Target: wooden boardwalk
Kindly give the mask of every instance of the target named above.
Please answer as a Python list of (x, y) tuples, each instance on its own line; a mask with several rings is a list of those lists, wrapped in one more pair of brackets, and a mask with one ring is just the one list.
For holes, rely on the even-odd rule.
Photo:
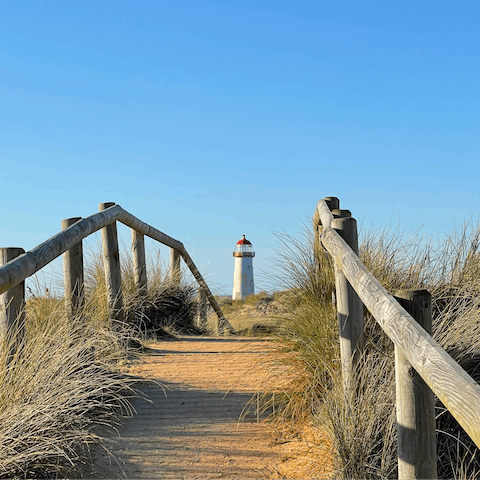
[(118, 435), (110, 435), (107, 445), (112, 455), (98, 448), (93, 453), (94, 464), (90, 476), (98, 478), (179, 478), (199, 479), (210, 478), (280, 478), (277, 467), (282, 461), (282, 442), (276, 442), (271, 426), (257, 417), (256, 409), (246, 413), (244, 409), (254, 394), (265, 386), (272, 368), (272, 342), (267, 339), (196, 337), (191, 337), (172, 341), (160, 342), (152, 346), (150, 352), (131, 368), (131, 373), (160, 382), (162, 387), (151, 382), (142, 383), (141, 389), (151, 401), (135, 400), (133, 404), (138, 413), (131, 419), (127, 419), (118, 430)]

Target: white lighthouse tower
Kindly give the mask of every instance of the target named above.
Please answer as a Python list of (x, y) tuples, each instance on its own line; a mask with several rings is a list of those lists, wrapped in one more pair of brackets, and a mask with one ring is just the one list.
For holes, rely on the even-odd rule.
[(253, 250), (251, 242), (246, 239), (244, 234), (242, 239), (237, 242), (233, 255), (235, 259), (234, 274), (233, 289), (232, 300), (242, 300), (249, 295), (254, 294), (253, 259), (255, 253)]

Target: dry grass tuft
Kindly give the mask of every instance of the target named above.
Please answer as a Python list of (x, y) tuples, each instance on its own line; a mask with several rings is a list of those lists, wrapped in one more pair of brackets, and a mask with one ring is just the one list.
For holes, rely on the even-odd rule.
[[(85, 317), (66, 318), (60, 302), (43, 298), (38, 298), (29, 302), (27, 313), (27, 333), (15, 355), (9, 359), (4, 356), (0, 358), (0, 380), (2, 387), (0, 394), (0, 476), (5, 477), (46, 477), (70, 475), (83, 463), (87, 461), (89, 445), (100, 440), (94, 433), (94, 426), (99, 424), (113, 426), (117, 423), (120, 416), (131, 415), (132, 411), (128, 398), (135, 394), (132, 380), (115, 371), (114, 365), (125, 358), (125, 351), (119, 347), (123, 342), (120, 334), (92, 326)], [(17, 341), (13, 334), (2, 348), (5, 353), (11, 347), (7, 343)]]
[[(163, 264), (158, 252), (150, 257), (147, 262), (148, 279), (147, 284), (147, 295), (143, 296), (139, 294), (135, 284), (134, 268), (132, 258), (128, 253), (124, 252), (121, 257), (122, 273), (122, 287), (125, 322), (138, 338), (153, 337), (160, 338), (180, 334), (198, 334), (205, 333), (196, 324), (198, 306), (197, 297), (197, 288), (194, 284), (187, 281), (177, 282), (168, 277), (167, 269)], [(103, 323), (109, 322), (102, 254), (98, 247), (90, 255), (90, 260), (86, 269), (86, 284), (87, 296), (95, 307), (98, 319)]]
[(392, 359), (383, 355), (369, 354), (364, 359), (364, 368), (357, 372), (357, 391), (347, 393), (343, 391), (341, 377), (337, 370), (332, 376), (334, 378), (333, 387), (317, 406), (318, 410), (314, 414), (317, 424), (321, 424), (329, 434), (334, 448), (337, 452), (334, 478), (369, 479), (377, 478), (384, 479), (396, 478), (397, 470), (396, 445), (396, 422), (394, 390), (390, 387), (395, 383), (393, 370), (391, 366)]
[[(366, 342), (365, 367), (358, 374), (359, 387), (355, 398), (344, 395), (340, 376), (336, 318), (335, 308), (332, 304), (333, 269), (322, 248), (316, 245), (308, 229), (303, 240), (294, 239), (284, 234), (279, 235), (280, 246), (272, 277), (276, 287), (288, 291), (288, 310), (283, 316), (287, 326), (284, 346), (302, 366), (298, 367), (297, 388), (285, 393), (283, 403), (277, 400), (282, 397), (276, 391), (276, 413), (285, 419), (305, 417), (330, 433), (330, 439), (337, 452), (335, 478), (396, 478), (397, 470), (393, 345), (367, 311), (365, 322)], [(424, 288), (431, 291), (434, 309), (434, 337), (476, 380), (480, 380), (480, 226), (467, 222), (437, 246), (418, 232), (408, 237), (401, 229), (377, 231), (371, 229), (364, 234), (360, 249), (360, 258), (391, 294), (401, 289)], [(480, 452), (442, 405), (437, 401), (437, 441), (439, 478), (477, 478), (480, 474)], [(294, 367), (288, 355), (283, 357)]]
[(98, 427), (114, 428), (122, 417), (134, 415), (129, 399), (137, 394), (134, 387), (136, 379), (120, 372), (136, 352), (140, 341), (147, 332), (146, 324), (167, 326), (176, 331), (193, 321), (194, 289), (187, 285), (174, 286), (165, 279), (158, 260), (151, 265), (149, 271), (149, 291), (146, 297), (138, 294), (134, 285), (133, 266), (126, 255), (122, 262), (125, 322), (112, 321), (108, 311), (102, 256), (98, 247), (86, 261), (85, 284), (86, 307), (73, 318), (67, 314), (63, 299), (44, 294), (45, 289), (38, 285), (36, 289), (43, 294), (32, 294), (26, 305), (26, 332), (23, 339), (13, 331), (1, 347), (0, 352), (13, 351), (13, 344), (21, 344), (13, 357), (0, 356), (0, 380), (2, 387), (0, 394), (0, 478), (39, 478), (76, 477), (88, 470), (90, 445), (103, 442)]

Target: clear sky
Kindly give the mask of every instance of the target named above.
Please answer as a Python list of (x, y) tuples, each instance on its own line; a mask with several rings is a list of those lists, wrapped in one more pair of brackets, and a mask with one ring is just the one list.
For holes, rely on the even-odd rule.
[[(233, 276), (233, 248), (244, 233), (258, 252), (254, 261), (256, 272), (266, 268), (278, 243), (272, 232), (283, 231), (297, 237), (310, 218), (319, 198), (337, 195), (358, 220), (381, 227), (392, 221), (413, 230), (425, 223), (429, 231), (442, 233), (480, 211), (479, 185), (480, 163), (480, 1), (303, 1), (106, 0), (56, 1), (1, 0), (0, 5), (0, 236), (2, 246), (21, 246), (28, 250), (58, 232), (62, 218), (95, 214), (99, 202), (114, 201), (138, 217), (183, 242), (216, 292), (231, 292)], [(129, 230), (118, 228), (128, 243)]]

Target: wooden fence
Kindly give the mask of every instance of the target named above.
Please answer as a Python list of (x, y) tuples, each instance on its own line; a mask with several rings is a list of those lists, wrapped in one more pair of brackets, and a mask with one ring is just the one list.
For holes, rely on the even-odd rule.
[(101, 230), (105, 272), (109, 307), (112, 317), (123, 320), (123, 304), (120, 262), (116, 223), (118, 221), (130, 227), (132, 238), (132, 252), (136, 287), (140, 295), (146, 295), (147, 279), (144, 236), (147, 236), (171, 248), (169, 275), (176, 281), (180, 282), (180, 258), (182, 258), (198, 283), (200, 299), (207, 299), (218, 316), (218, 329), (221, 334), (226, 329), (232, 333), (236, 333), (224, 316), (219, 305), (187, 251), (182, 243), (145, 223), (113, 203), (101, 203), (99, 212), (85, 218), (74, 217), (62, 221), (62, 231), (26, 253), (22, 248), (0, 248), (0, 326), (0, 334), (5, 334), (14, 323), (22, 323), (25, 298), (24, 280), (37, 272), (58, 257), (64, 253), (64, 293), (68, 308), (73, 313), (83, 305), (84, 282), (82, 240), (94, 232)]
[[(424, 290), (397, 293), (397, 298), (390, 295), (368, 270), (358, 258), (357, 224), (348, 210), (339, 210), (339, 200), (335, 197), (327, 197), (318, 202), (313, 219), (315, 234), (334, 261), (337, 305), (340, 334), (342, 373), (345, 390), (354, 388), (354, 372), (362, 358), (364, 346), (363, 337), (363, 303), (395, 345), (396, 398), (399, 468), (399, 479), (437, 479), (434, 404), (434, 393), (438, 397), (480, 449), (480, 385), (465, 372), (431, 336), (431, 301), (429, 293)], [(410, 374), (412, 366), (422, 379)]]

